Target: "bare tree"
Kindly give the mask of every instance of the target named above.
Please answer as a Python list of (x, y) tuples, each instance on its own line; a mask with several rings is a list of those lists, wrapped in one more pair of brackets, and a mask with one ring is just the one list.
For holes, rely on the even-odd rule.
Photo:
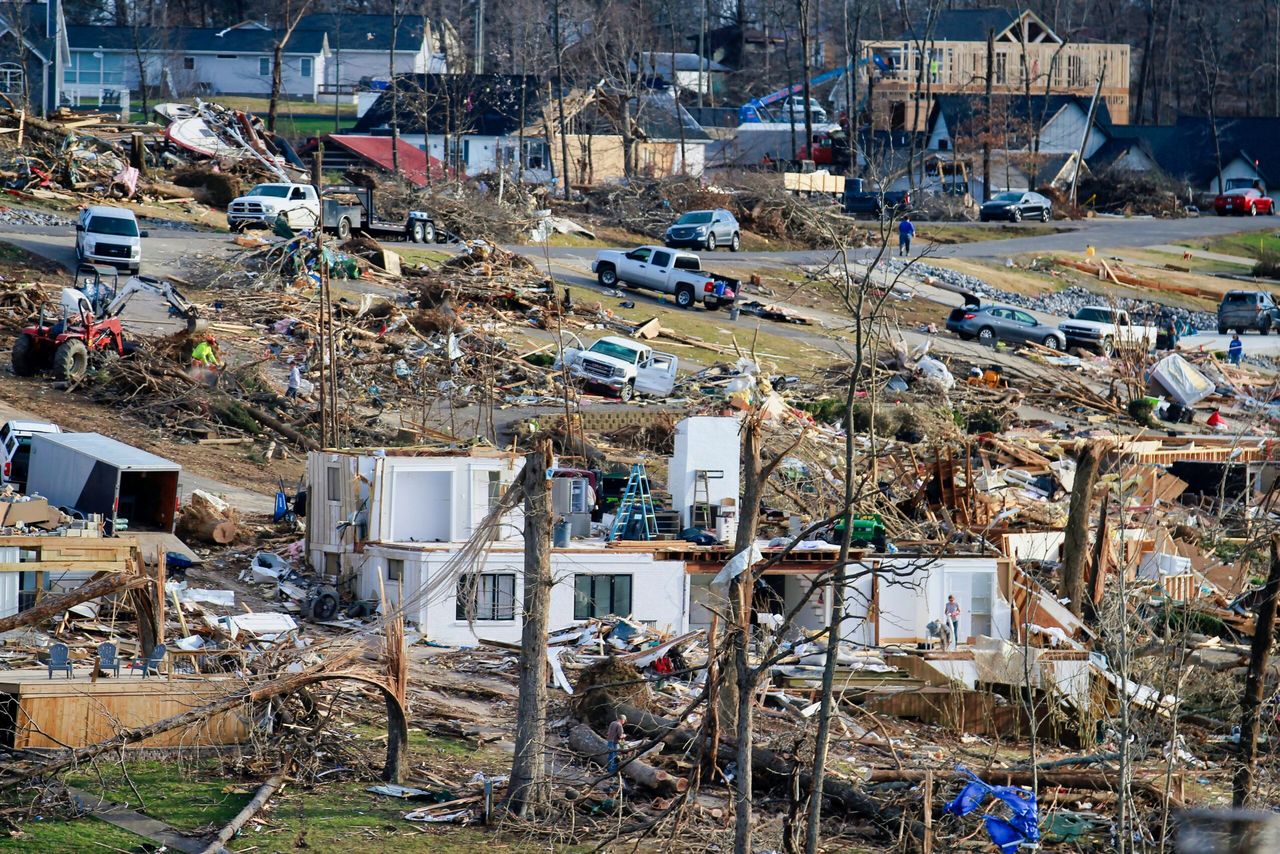
[(280, 0), (283, 4), (279, 14), (280, 25), (277, 31), (277, 36), (272, 45), (272, 73), (271, 92), (268, 111), (267, 127), (269, 131), (275, 132), (280, 97), (283, 87), (283, 57), (284, 51), (296, 28), (313, 3), (313, 0)]

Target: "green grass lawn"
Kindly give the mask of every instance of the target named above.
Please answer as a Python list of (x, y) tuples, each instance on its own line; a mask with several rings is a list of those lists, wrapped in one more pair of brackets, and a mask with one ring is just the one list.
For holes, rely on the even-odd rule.
[(1246, 232), (1225, 235), (1211, 239), (1182, 241), (1180, 245), (1202, 250), (1257, 259), (1264, 254), (1280, 255), (1280, 222), (1278, 222), (1278, 229), (1268, 232)]
[(1041, 236), (1058, 233), (1061, 229), (1051, 224), (1003, 224), (984, 227), (966, 224), (938, 223), (921, 222), (917, 224), (917, 238), (943, 244), (968, 243)]

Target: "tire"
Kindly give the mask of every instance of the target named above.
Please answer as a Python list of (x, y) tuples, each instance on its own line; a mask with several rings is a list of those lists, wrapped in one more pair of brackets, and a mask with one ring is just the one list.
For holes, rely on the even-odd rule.
[(341, 217), (338, 222), (337, 227), (337, 234), (338, 238), (345, 241), (349, 239), (351, 234), (351, 225), (350, 220), (346, 217)]
[(715, 251), (717, 247), (717, 241), (714, 232), (710, 232), (706, 239), (705, 247), (706, 251), (711, 252)]
[(732, 252), (739, 252), (741, 244), (740, 235), (735, 232), (729, 245), (729, 250)]
[(1011, 221), (1015, 223), (1021, 222), (1022, 218), (1022, 213), (1021, 208), (1012, 208)]
[(1041, 222), (1048, 223), (1051, 219), (1051, 209), (1045, 208), (1041, 214)]
[(311, 618), (322, 623), (332, 619), (337, 615), (339, 604), (336, 591), (329, 587), (322, 587), (312, 599)]
[(977, 340), (984, 346), (990, 347), (994, 348), (998, 340), (994, 331), (991, 327), (985, 326), (977, 332)]
[(618, 394), (619, 400), (625, 403), (631, 401), (635, 395), (634, 381), (629, 381), (620, 388)]
[(1045, 337), (1041, 343), (1046, 348), (1054, 350), (1060, 350), (1064, 349), (1058, 337), (1055, 335), (1050, 334)]
[(990, 217), (984, 214), (980, 214), (980, 222), (985, 223), (990, 221)]
[(1266, 215), (1271, 216), (1275, 216), (1275, 205), (1273, 201), (1266, 211)]
[(38, 362), (34, 339), (30, 334), (22, 333), (15, 341), (11, 353), (12, 368), (15, 375), (26, 377), (33, 376), (38, 370)]
[(611, 288), (616, 288), (619, 282), (616, 270), (612, 265), (607, 264), (601, 266), (597, 272), (597, 279), (599, 284), (604, 287)]
[(680, 307), (686, 309), (692, 308), (695, 302), (695, 296), (693, 288), (688, 285), (682, 285), (677, 287), (675, 294), (676, 304)]
[(1257, 215), (1257, 209), (1256, 205), (1252, 205), (1249, 207), (1248, 214), (1249, 216), (1253, 217)]
[(1229, 331), (1227, 327), (1221, 324), (1217, 325), (1217, 333), (1220, 335), (1226, 335)]
[(1100, 346), (1100, 351), (1102, 355), (1110, 357), (1114, 351), (1115, 342), (1113, 336), (1107, 336), (1102, 339)]
[(1266, 316), (1258, 323), (1258, 332), (1262, 335), (1269, 335), (1272, 323), (1270, 316)]
[(409, 235), (411, 242), (420, 244), (425, 242), (425, 233), (424, 224), (420, 221), (415, 221), (411, 223), (409, 230)]
[(60, 345), (55, 353), (53, 361), (53, 369), (55, 374), (59, 379), (72, 380), (78, 380), (84, 377), (88, 369), (88, 350), (83, 340), (71, 338)]
[(432, 221), (427, 221), (421, 224), (423, 231), (423, 243), (430, 244), (435, 244), (437, 241), (437, 231)]

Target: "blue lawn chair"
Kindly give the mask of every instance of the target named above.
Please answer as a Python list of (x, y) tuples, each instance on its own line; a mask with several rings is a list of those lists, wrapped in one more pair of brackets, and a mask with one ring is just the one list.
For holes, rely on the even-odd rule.
[(69, 647), (65, 644), (60, 643), (52, 645), (49, 650), (48, 673), (48, 678), (52, 679), (52, 677), (55, 671), (65, 671), (68, 678), (73, 678), (73, 667), (69, 660)]
[(159, 676), (159, 666), (167, 651), (165, 644), (158, 644), (152, 651), (151, 655), (146, 658), (144, 662), (133, 661), (129, 663), (130, 670), (141, 669), (142, 678), (146, 678), (152, 670)]
[(121, 662), (117, 654), (117, 646), (113, 643), (105, 642), (97, 646), (98, 662), (98, 667), (101, 672), (113, 671), (118, 679), (120, 675)]

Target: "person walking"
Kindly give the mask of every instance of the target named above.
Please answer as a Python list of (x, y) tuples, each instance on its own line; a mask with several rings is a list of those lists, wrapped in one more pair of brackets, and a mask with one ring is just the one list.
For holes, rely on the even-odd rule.
[(619, 745), (625, 740), (625, 726), (627, 722), (626, 714), (619, 714), (617, 718), (611, 722), (608, 728), (606, 738), (608, 746), (608, 752), (607, 769), (610, 774), (616, 774), (618, 770), (618, 753)]
[(1233, 365), (1239, 365), (1243, 357), (1243, 344), (1238, 333), (1233, 335), (1228, 351), (1229, 362)]
[(944, 613), (951, 636), (952, 648), (958, 650), (959, 627), (960, 607), (956, 601), (954, 595), (949, 595), (948, 600), (944, 608)]
[(915, 228), (908, 215), (904, 216), (900, 222), (899, 227), (899, 247), (900, 255), (904, 257), (909, 256), (910, 252), (912, 239), (915, 233)]

